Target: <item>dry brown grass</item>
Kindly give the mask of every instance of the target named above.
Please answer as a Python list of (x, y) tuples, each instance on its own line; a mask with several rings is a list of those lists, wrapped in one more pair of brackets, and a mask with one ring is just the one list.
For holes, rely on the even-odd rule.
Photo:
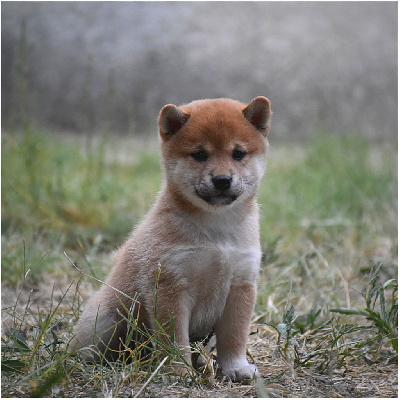
[[(262, 207), (261, 227), (264, 256), (259, 282), (259, 293), (249, 345), (249, 356), (258, 366), (262, 378), (245, 386), (215, 379), (212, 369), (193, 376), (191, 382), (171, 379), (169, 360), (154, 374), (162, 358), (140, 364), (101, 366), (86, 365), (66, 352), (74, 324), (84, 303), (97, 287), (96, 281), (81, 277), (64, 255), (64, 251), (89, 275), (104, 279), (109, 263), (109, 250), (122, 240), (131, 225), (151, 203), (159, 184), (159, 169), (156, 155), (145, 153), (130, 163), (94, 150), (88, 159), (78, 154), (72, 142), (65, 143), (56, 138), (24, 142), (9, 137), (3, 146), (3, 161), (9, 168), (3, 170), (2, 233), (2, 397), (52, 396), (57, 397), (132, 397), (138, 394), (147, 397), (397, 397), (397, 310), (397, 195), (395, 169), (396, 155), (383, 145), (373, 150), (362, 141), (343, 143), (335, 139), (323, 139), (304, 147), (272, 149), (267, 176), (260, 195)], [(372, 294), (370, 270), (373, 265), (382, 266)], [(367, 306), (368, 291), (376, 301)], [(24, 159), (33, 150), (38, 157)], [(81, 196), (82, 187), (88, 191), (86, 199)], [(330, 310), (351, 310), (347, 314)], [(170, 358), (177, 356), (171, 347)], [(367, 308), (376, 314), (367, 314)]]

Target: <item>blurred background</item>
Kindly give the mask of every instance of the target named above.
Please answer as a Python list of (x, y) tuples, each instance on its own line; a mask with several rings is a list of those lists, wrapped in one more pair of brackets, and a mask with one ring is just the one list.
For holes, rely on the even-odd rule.
[(62, 131), (146, 135), (156, 133), (156, 120), (160, 108), (167, 103), (181, 104), (200, 98), (230, 97), (246, 103), (256, 96), (265, 95), (271, 100), (274, 112), (273, 137), (288, 141), (301, 141), (322, 130), (337, 134), (361, 134), (368, 139), (397, 143), (397, 2), (2, 2), (2, 125), (5, 130), (14, 131), (28, 126)]

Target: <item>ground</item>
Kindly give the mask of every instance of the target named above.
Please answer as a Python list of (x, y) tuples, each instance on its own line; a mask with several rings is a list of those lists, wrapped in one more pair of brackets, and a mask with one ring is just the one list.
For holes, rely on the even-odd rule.
[[(260, 221), (263, 262), (260, 272), (258, 296), (248, 347), (248, 358), (258, 366), (261, 376), (254, 382), (241, 384), (215, 378), (212, 367), (185, 380), (173, 379), (168, 364), (178, 356), (172, 349), (167, 358), (158, 353), (148, 362), (139, 360), (127, 365), (120, 363), (103, 366), (86, 365), (76, 356), (68, 354), (67, 347), (73, 335), (73, 327), (85, 303), (98, 287), (110, 268), (112, 251), (122, 242), (131, 228), (149, 208), (160, 185), (160, 167), (154, 145), (124, 138), (112, 141), (96, 139), (90, 146), (78, 137), (28, 133), (22, 136), (2, 135), (2, 397), (261, 397), (398, 397), (397, 338), (397, 155), (392, 145), (372, 144), (361, 138), (346, 139), (323, 135), (305, 144), (271, 146), (267, 175), (260, 191)], [(78, 265), (83, 274), (73, 267)]]

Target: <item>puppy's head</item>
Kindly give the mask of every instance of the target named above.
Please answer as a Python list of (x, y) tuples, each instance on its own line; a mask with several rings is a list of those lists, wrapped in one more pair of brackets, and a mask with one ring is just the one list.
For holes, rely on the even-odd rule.
[(269, 100), (264, 97), (257, 97), (247, 105), (229, 99), (199, 100), (180, 107), (171, 104), (167, 105), (161, 110), (158, 121), (166, 183), (171, 190), (183, 200), (199, 208), (212, 211), (244, 202), (255, 195), (266, 166), (267, 135), (270, 127), (271, 111)]

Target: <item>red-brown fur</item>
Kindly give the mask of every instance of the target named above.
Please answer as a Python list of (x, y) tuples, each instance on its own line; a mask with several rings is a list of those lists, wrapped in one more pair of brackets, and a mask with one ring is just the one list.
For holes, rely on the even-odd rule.
[[(229, 99), (201, 100), (179, 107), (168, 105), (161, 110), (159, 121), (164, 179), (164, 183), (153, 207), (116, 254), (113, 267), (104, 286), (90, 299), (75, 330), (76, 336), (71, 344), (72, 351), (91, 346), (102, 352), (107, 348), (101, 343), (110, 343), (117, 351), (126, 333), (126, 324), (122, 321), (123, 307), (131, 308), (133, 298), (137, 299), (134, 314), (140, 325), (155, 331), (154, 318), (169, 329), (168, 323), (173, 315), (175, 340), (182, 350), (186, 360), (190, 365), (190, 338), (206, 337), (213, 329), (216, 335), (218, 363), (223, 373), (234, 380), (250, 379), (257, 369), (246, 361), (246, 345), (251, 316), (256, 298), (256, 282), (260, 260), (257, 190), (265, 170), (268, 133), (271, 115), (269, 101), (260, 96), (247, 105)], [(207, 159), (198, 161), (193, 154), (199, 151), (206, 151)], [(223, 189), (215, 183), (221, 175), (229, 187)], [(239, 150), (246, 155), (240, 160), (234, 158), (234, 152)], [(154, 304), (154, 292), (157, 285), (157, 304)]]

